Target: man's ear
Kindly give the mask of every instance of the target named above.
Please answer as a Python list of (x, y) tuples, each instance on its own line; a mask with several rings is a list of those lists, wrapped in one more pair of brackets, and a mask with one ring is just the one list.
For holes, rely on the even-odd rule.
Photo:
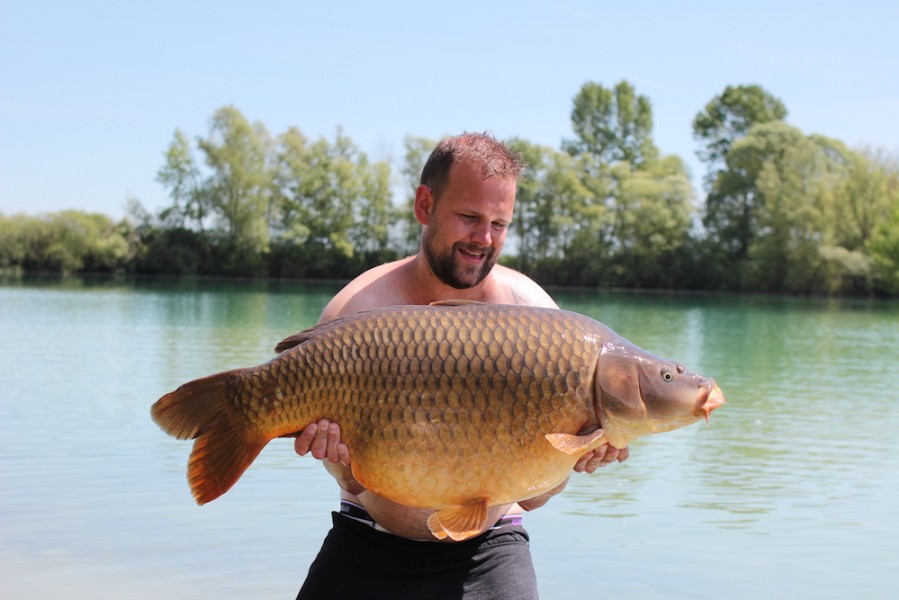
[(434, 203), (434, 198), (431, 190), (428, 186), (420, 185), (416, 188), (414, 203), (414, 215), (421, 225), (427, 225)]

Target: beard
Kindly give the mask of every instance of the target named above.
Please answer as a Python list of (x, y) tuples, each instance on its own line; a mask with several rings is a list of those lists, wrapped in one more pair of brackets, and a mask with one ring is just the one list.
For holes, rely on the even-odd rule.
[[(441, 282), (456, 289), (469, 289), (483, 281), (497, 262), (498, 256), (492, 247), (485, 248), (468, 244), (456, 243), (446, 252), (442, 252), (437, 249), (431, 235), (423, 235), (422, 240), (423, 250), (429, 266)], [(468, 266), (460, 264), (457, 254), (459, 250), (485, 254), (482, 264), (478, 267)]]

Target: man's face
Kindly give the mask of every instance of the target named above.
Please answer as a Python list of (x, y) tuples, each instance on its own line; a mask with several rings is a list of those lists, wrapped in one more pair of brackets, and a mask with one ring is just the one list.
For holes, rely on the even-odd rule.
[(468, 289), (482, 282), (499, 258), (513, 213), (517, 182), (512, 178), (482, 178), (477, 169), (455, 162), (450, 170), (447, 186), (439, 200), (432, 199), (422, 234), (422, 247), (430, 268), (442, 282), (456, 289)]

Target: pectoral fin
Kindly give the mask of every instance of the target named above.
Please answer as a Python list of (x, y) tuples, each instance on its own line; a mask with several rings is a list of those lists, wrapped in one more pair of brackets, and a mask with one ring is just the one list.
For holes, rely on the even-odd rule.
[(431, 514), (428, 519), (428, 526), (434, 536), (438, 539), (444, 539), (448, 537), (456, 541), (461, 541), (479, 534), (487, 527), (487, 502), (485, 498), (462, 507), (438, 511)]
[(592, 433), (584, 435), (577, 435), (561, 433), (546, 434), (545, 437), (556, 449), (570, 455), (581, 455), (601, 445), (606, 440), (603, 440), (604, 432), (602, 429), (598, 429)]

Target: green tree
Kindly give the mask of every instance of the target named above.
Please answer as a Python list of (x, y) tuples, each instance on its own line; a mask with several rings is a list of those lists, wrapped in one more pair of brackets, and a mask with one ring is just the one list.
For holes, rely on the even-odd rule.
[(519, 153), (526, 164), (524, 176), (518, 187), (515, 217), (511, 229), (516, 250), (515, 267), (548, 283), (562, 283), (562, 270), (575, 262), (573, 257), (566, 258), (566, 249), (572, 246), (575, 239), (581, 236), (585, 244), (589, 236), (578, 231), (590, 222), (595, 228), (594, 241), (599, 242), (603, 210), (590, 212), (596, 196), (584, 185), (582, 175), (584, 159), (516, 138), (508, 142), (509, 147)]
[(349, 137), (338, 130), (334, 143), (328, 148), (319, 165), (329, 184), (322, 192), (318, 211), (324, 225), (322, 236), (327, 236), (328, 244), (341, 257), (352, 258), (356, 249), (352, 239), (352, 231), (359, 217), (359, 211), (364, 199), (363, 194), (365, 187), (362, 164), (367, 164), (367, 158), (362, 154)]
[(894, 296), (899, 296), (899, 202), (896, 202), (893, 207), (887, 220), (881, 223), (877, 228), (874, 235), (866, 245), (872, 258), (875, 281), (875, 291)]
[(563, 142), (563, 149), (579, 160), (576, 171), (581, 183), (578, 190), (586, 190), (586, 194), (577, 193), (560, 214), (571, 221), (561, 232), (566, 243), (565, 254), (574, 271), (569, 274), (576, 284), (611, 283), (614, 278), (611, 257), (631, 244), (630, 234), (634, 231), (626, 226), (622, 211), (617, 209), (634, 199), (622, 196), (621, 182), (625, 181), (624, 172), (652, 171), (659, 160), (659, 152), (652, 140), (653, 121), (651, 104), (647, 97), (638, 94), (628, 81), (621, 81), (611, 90), (592, 82), (584, 84), (574, 99), (571, 120), (575, 138)]
[(727, 86), (721, 94), (713, 98), (694, 118), (692, 125), (694, 138), (703, 145), (697, 153), (709, 168), (709, 181), (714, 180), (715, 172), (725, 159), (733, 143), (745, 136), (754, 125), (784, 120), (788, 114), (785, 104), (758, 85), (741, 85), (739, 86)]
[(213, 256), (214, 239), (211, 233), (194, 228), (172, 225), (173, 207), (164, 208), (157, 216), (151, 213), (135, 198), (130, 198), (127, 205), (127, 218), (133, 225), (130, 241), (132, 246), (133, 259), (130, 270), (137, 274), (154, 275), (220, 275), (221, 271), (217, 256)]
[(360, 202), (356, 211), (356, 221), (351, 233), (350, 240), (366, 262), (359, 265), (358, 270), (363, 270), (369, 262), (382, 263), (397, 257), (396, 252), (391, 249), (391, 229), (399, 214), (392, 201), (391, 182), (392, 175), (390, 164), (384, 161), (369, 163), (365, 156), (361, 155), (357, 164), (362, 181)]
[[(547, 258), (548, 236), (554, 234), (550, 203), (541, 192), (545, 187), (544, 179), (547, 166), (548, 157), (554, 150), (534, 144), (522, 139), (515, 138), (506, 142), (510, 149), (518, 154), (526, 166), (523, 175), (518, 184), (514, 219), (510, 225), (507, 245), (515, 248), (515, 268), (526, 273), (533, 273), (537, 263)], [(506, 251), (506, 258), (510, 258), (513, 252)]]
[(735, 262), (746, 260), (750, 243), (758, 230), (758, 211), (763, 202), (755, 183), (766, 161), (777, 158), (789, 148), (803, 143), (804, 137), (800, 131), (781, 122), (758, 126), (752, 133), (736, 143), (726, 156), (726, 167), (718, 173), (713, 186), (706, 199), (704, 222), (707, 233), (720, 248)]
[(193, 155), (188, 138), (181, 130), (176, 129), (172, 141), (165, 153), (165, 163), (157, 173), (156, 180), (166, 188), (172, 201), (172, 205), (164, 209), (160, 214), (160, 218), (167, 226), (186, 227), (191, 220), (196, 229), (203, 230), (205, 221), (210, 211), (208, 194), (204, 188), (200, 172)]
[(553, 218), (559, 226), (559, 240), (563, 257), (557, 267), (553, 282), (574, 285), (587, 285), (608, 284), (608, 276), (614, 243), (613, 234), (614, 215), (610, 207), (613, 181), (609, 175), (592, 175), (593, 156), (579, 155), (572, 161), (560, 160), (549, 173), (547, 193), (559, 192), (559, 213)]
[(277, 252), (281, 256), (279, 271), (293, 276), (342, 277), (357, 269), (353, 266), (357, 251), (375, 256), (386, 257), (389, 240), (389, 223), (392, 217), (390, 191), (390, 169), (386, 163), (370, 163), (367, 157), (339, 129), (333, 143), (323, 138), (311, 144), (295, 127), (279, 137), (274, 160), (273, 195), (276, 216)]
[(29, 253), (28, 231), (31, 225), (30, 218), (22, 214), (7, 216), (0, 213), (0, 269), (21, 269)]
[(899, 191), (899, 166), (881, 151), (863, 149), (851, 154), (843, 187), (838, 192), (840, 201), (835, 204), (833, 217), (836, 228), (836, 243), (852, 251), (861, 249), (868, 243), (880, 223), (889, 218), (890, 212)]
[(415, 192), (420, 183), (421, 172), (432, 149), (436, 146), (437, 142), (429, 138), (414, 136), (406, 136), (403, 143), (404, 151), (400, 172), (406, 193), (405, 194), (396, 221), (396, 226), (398, 231), (399, 249), (400, 255), (407, 255), (415, 253), (418, 249), (420, 233), (420, 225), (414, 216), (413, 207)]
[(301, 245), (311, 236), (313, 224), (310, 212), (314, 210), (310, 197), (314, 190), (312, 159), (312, 150), (309, 145), (309, 141), (297, 127), (291, 127), (277, 138), (273, 161), (272, 196), (275, 212), (273, 229), (279, 242), (283, 244)]
[(612, 168), (613, 185), (612, 234), (614, 244), (612, 284), (633, 287), (680, 288), (686, 265), (686, 250), (689, 245), (693, 211), (693, 190), (683, 162), (675, 155), (661, 160), (649, 162), (640, 170), (632, 171), (627, 163), (619, 163)]
[(211, 173), (204, 185), (211, 209), (218, 220), (222, 239), (222, 266), (227, 274), (257, 275), (263, 272), (262, 254), (268, 247), (269, 232), (271, 173), (268, 163), (271, 141), (267, 131), (261, 123), (250, 124), (236, 108), (229, 106), (217, 110), (212, 118), (208, 137), (199, 139), (198, 143)]
[[(874, 280), (873, 287), (876, 292), (895, 296), (899, 295), (899, 167), (895, 160), (889, 159), (882, 154), (868, 151), (865, 156), (878, 168), (853, 169), (852, 175), (862, 177), (862, 181), (857, 181), (854, 187), (862, 187), (861, 194), (871, 199), (878, 207), (872, 234), (864, 242), (866, 253), (871, 259)], [(862, 212), (857, 209), (851, 212)], [(868, 219), (858, 219), (863, 222)]]
[[(827, 258), (837, 256), (827, 251), (834, 244), (834, 225), (831, 217), (836, 191), (842, 183), (851, 153), (840, 143), (822, 136), (800, 136), (787, 145), (778, 147), (776, 143), (784, 139), (775, 137), (769, 138), (772, 143), (756, 177), (755, 186), (760, 200), (755, 212), (754, 233), (749, 245), (746, 282), (753, 289), (806, 293), (829, 291), (833, 271), (827, 268)], [(752, 130), (746, 141), (771, 131), (772, 125), (764, 125)], [(733, 153), (738, 152), (736, 144)]]
[(587, 154), (593, 156), (599, 164), (609, 164), (621, 161), (629, 163), (632, 168), (638, 168), (646, 162), (657, 158), (658, 152), (651, 138), (653, 123), (651, 104), (647, 97), (637, 94), (630, 83), (623, 79), (612, 90), (593, 82), (585, 83), (573, 100), (574, 106), (571, 113), (571, 124), (577, 138), (563, 142), (563, 148), (573, 155)]
[(0, 219), (0, 267), (16, 267), (28, 271), (43, 271), (63, 273), (88, 272), (115, 272), (125, 269), (131, 257), (129, 240), (130, 228), (127, 222), (116, 223), (106, 215), (73, 210), (67, 210), (33, 217), (22, 215)]
[(847, 149), (841, 142), (819, 135), (806, 136), (781, 121), (754, 126), (746, 136), (733, 144), (725, 159), (726, 169), (719, 172), (707, 202), (706, 224), (709, 235), (728, 251), (735, 278), (732, 283), (745, 289), (799, 293), (869, 293), (873, 284), (873, 263), (865, 248), (876, 223), (888, 217), (888, 178), (878, 183), (877, 171), (862, 154)]

